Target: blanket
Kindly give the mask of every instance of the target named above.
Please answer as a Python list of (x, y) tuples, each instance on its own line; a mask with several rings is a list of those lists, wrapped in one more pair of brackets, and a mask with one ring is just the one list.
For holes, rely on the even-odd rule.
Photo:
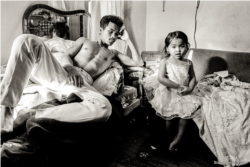
[(217, 158), (216, 164), (220, 164), (226, 166), (237, 166), (249, 163), (250, 161), (250, 99), (250, 84), (248, 83), (240, 82), (235, 76), (230, 74), (226, 71), (222, 71), (224, 72), (219, 72), (205, 76), (200, 80), (195, 88), (194, 93), (201, 98), (202, 104), (199, 115), (193, 119), (199, 129), (200, 136), (210, 149)]

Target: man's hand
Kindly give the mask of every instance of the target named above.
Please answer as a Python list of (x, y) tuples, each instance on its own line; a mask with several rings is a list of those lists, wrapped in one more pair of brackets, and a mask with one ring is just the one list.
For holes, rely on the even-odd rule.
[(120, 39), (126, 41), (129, 39), (130, 39), (128, 34), (127, 31), (126, 31), (124, 26), (123, 26), (120, 31), (119, 33), (120, 35), (119, 34), (118, 39)]
[(82, 87), (84, 85), (84, 81), (82, 77), (78, 71), (72, 66), (73, 67), (65, 67), (65, 68), (68, 73), (68, 79), (69, 83), (70, 83), (75, 86), (80, 87)]

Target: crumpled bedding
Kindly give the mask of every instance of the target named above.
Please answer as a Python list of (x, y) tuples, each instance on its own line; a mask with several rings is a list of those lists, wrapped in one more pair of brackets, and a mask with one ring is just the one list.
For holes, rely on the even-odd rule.
[(25, 161), (26, 160), (31, 161), (35, 158), (34, 155), (34, 151), (27, 139), (27, 134), (25, 133), (21, 135), (4, 143), (3, 144), (1, 147), (1, 165), (4, 166), (12, 166), (16, 165), (16, 166), (20, 165), (21, 167), (21, 162)]
[(194, 91), (195, 94), (201, 99), (202, 103), (199, 115), (194, 118), (193, 119), (199, 129), (200, 136), (210, 149), (217, 158), (219, 160), (216, 163), (226, 166), (237, 166), (245, 164), (250, 163), (250, 93), (250, 83), (240, 82), (236, 76), (230, 74), (226, 71), (224, 71), (204, 76), (204, 78), (199, 81)]
[(121, 76), (123, 72), (123, 69), (121, 65), (117, 62), (113, 62), (110, 66), (101, 76), (96, 79), (92, 85), (92, 86), (102, 94), (106, 96), (110, 96), (114, 93), (115, 94), (117, 94), (119, 87), (118, 83), (120, 80)]
[[(72, 157), (79, 155), (80, 156), (85, 152), (89, 153), (87, 149), (93, 148), (89, 143), (93, 142), (94, 139), (98, 140), (104, 128), (103, 123), (68, 123), (46, 118), (31, 118), (27, 120), (26, 126), (26, 130), (23, 134), (12, 139), (4, 143), (1, 147), (1, 163), (5, 166), (25, 166), (25, 164), (35, 164), (40, 167), (43, 162), (45, 158), (48, 162), (48, 157), (53, 158), (58, 156), (62, 157), (61, 154), (65, 154), (65, 152), (71, 152)], [(55, 103), (49, 102), (53, 105), (59, 105)]]

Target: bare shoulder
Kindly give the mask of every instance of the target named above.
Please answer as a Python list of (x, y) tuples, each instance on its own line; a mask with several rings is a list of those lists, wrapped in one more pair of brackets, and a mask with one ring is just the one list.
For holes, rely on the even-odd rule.
[(163, 58), (160, 60), (160, 64), (166, 64), (168, 58)]
[(86, 43), (84, 42), (90, 41), (88, 39), (84, 37), (81, 37), (77, 39), (75, 43), (75, 44), (79, 44), (77, 45), (81, 44), (80, 45)]

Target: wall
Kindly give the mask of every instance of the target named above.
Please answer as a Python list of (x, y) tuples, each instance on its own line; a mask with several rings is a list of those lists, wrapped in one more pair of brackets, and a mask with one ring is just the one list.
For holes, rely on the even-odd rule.
[(185, 32), (188, 35), (191, 46), (194, 46), (194, 42), (192, 38), (194, 27), (194, 19), (196, 2), (194, 1), (184, 1), (180, 2), (172, 1), (165, 1), (165, 12), (163, 12), (163, 1), (148, 1), (147, 3), (146, 34), (146, 50), (149, 51), (160, 51), (163, 49), (164, 45), (164, 41), (169, 32), (175, 31), (177, 30)]
[(1, 65), (3, 65), (7, 64), (10, 54), (12, 44), (14, 40), (17, 36), (22, 34), (22, 18), (25, 11), (30, 4), (37, 3), (42, 3), (47, 4), (47, 1), (1, 1)]
[[(163, 12), (163, 1), (125, 1), (125, 24), (131, 39), (139, 53), (146, 50), (151, 51), (161, 50), (164, 46), (164, 39), (170, 31), (180, 30), (184, 32), (188, 35), (191, 47), (195, 47), (193, 34), (194, 33), (196, 1), (165, 1), (165, 12)], [(201, 1), (197, 17), (197, 28), (196, 39), (198, 48), (225, 50), (250, 52), (250, 42), (249, 38), (250, 34), (250, 1)], [(15, 38), (22, 33), (22, 16), (27, 7), (35, 1), (1, 1), (1, 65), (6, 64), (8, 60), (12, 43)], [(36, 3), (48, 3), (45, 1), (36, 1)]]
[[(124, 19), (126, 29), (128, 32), (130, 36), (130, 38), (138, 52), (141, 54), (141, 52), (145, 50), (146, 42), (146, 35), (145, 37), (146, 31), (146, 26), (147, 6), (147, 2), (145, 1), (125, 1), (124, 6), (124, 14), (125, 18)], [(130, 52), (127, 53), (130, 54)]]
[(199, 10), (197, 19), (198, 23), (197, 30), (198, 28), (197, 35), (198, 47), (201, 48), (237, 51), (250, 52), (250, 1), (224, 1), (220, 2), (214, 1), (212, 2), (206, 1), (201, 2)]
[[(46, 4), (49, 2), (45, 1), (1, 1), (1, 35), (2, 33), (1, 40), (1, 65), (7, 64), (10, 54), (11, 47), (14, 40), (18, 35), (22, 34), (22, 18), (24, 12), (30, 4), (38, 3), (42, 3)], [(124, 7), (125, 13), (125, 25), (130, 36), (131, 40), (134, 44), (139, 53), (145, 50), (146, 36), (145, 37), (146, 31), (146, 11), (147, 5), (146, 7), (147, 1), (125, 1)]]
[[(197, 20), (197, 30), (196, 34), (197, 48), (224, 50), (235, 51), (250, 52), (250, 39), (249, 41), (250, 33), (250, 1), (201, 1), (198, 11)], [(146, 34), (146, 50), (150, 51), (161, 50), (164, 46), (164, 39), (170, 31), (180, 30), (184, 32), (188, 35), (191, 47), (195, 48), (194, 39), (195, 11), (196, 7), (196, 1), (165, 1), (165, 12), (162, 11), (163, 7), (163, 1), (147, 1)]]

